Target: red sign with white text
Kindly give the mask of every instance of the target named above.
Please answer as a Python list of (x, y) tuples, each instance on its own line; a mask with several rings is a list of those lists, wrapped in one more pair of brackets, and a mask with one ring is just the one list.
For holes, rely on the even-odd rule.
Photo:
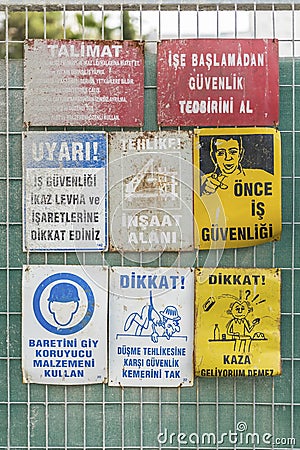
[(144, 118), (144, 42), (126, 41), (60, 40), (43, 40), (38, 39), (25, 41), (25, 64), (24, 77), (25, 91), (24, 122), (32, 126), (122, 126), (135, 127), (142, 126)]
[(279, 121), (279, 78), (278, 41), (274, 39), (177, 39), (161, 41), (158, 45), (157, 80), (157, 104), (158, 124), (164, 126), (258, 126), (277, 125)]

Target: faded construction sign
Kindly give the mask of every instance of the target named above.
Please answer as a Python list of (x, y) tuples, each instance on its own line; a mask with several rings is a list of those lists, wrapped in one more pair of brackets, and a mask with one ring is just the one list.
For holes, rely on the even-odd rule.
[(279, 119), (279, 83), (278, 42), (274, 39), (174, 39), (161, 41), (158, 46), (157, 89), (158, 124), (165, 126), (232, 126), (263, 126), (277, 124)]
[(66, 384), (77, 384), (102, 383), (106, 381), (107, 373), (107, 309), (108, 271), (107, 267), (85, 266), (23, 266), (23, 302), (22, 325), (22, 347), (23, 381), (27, 383)]
[(107, 243), (107, 135), (103, 132), (28, 132), (23, 134), (23, 173), (24, 228), (23, 233), (24, 251), (30, 250), (39, 251), (106, 250)]
[(201, 268), (195, 269), (196, 289), (195, 306), (196, 310), (195, 325), (195, 374), (199, 376), (269, 376), (281, 374), (280, 349), (280, 269), (261, 269), (219, 268), (215, 269)]
[(201, 249), (250, 246), (280, 239), (281, 233), (281, 154), (280, 134), (278, 130), (271, 128), (208, 128), (195, 130), (194, 144), (195, 184), (194, 212), (195, 216), (195, 246)]
[(112, 267), (110, 277), (110, 304), (109, 385), (114, 386), (165, 386), (170, 387), (191, 386), (193, 382), (193, 334), (194, 294), (194, 273), (192, 268), (174, 268)]
[(25, 89), (24, 122), (32, 126), (95, 126), (99, 125), (116, 126), (142, 126), (144, 110), (144, 43), (136, 41), (101, 41), (79, 40), (37, 40), (25, 41), (25, 60), (24, 83)]
[(163, 131), (165, 132), (141, 132), (109, 133), (109, 161), (110, 183), (109, 195), (110, 209), (110, 246), (112, 250), (127, 251), (162, 251), (193, 250), (193, 223), (192, 202), (193, 198), (192, 175), (192, 136), (190, 132)]

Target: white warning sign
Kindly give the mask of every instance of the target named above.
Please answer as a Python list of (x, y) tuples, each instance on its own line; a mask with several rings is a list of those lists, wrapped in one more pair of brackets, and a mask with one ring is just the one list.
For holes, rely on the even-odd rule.
[(145, 252), (154, 251), (181, 251), (193, 250), (193, 196), (192, 133), (187, 131), (164, 131), (160, 132), (140, 132), (110, 133), (109, 138), (109, 184), (110, 224), (110, 247), (112, 251), (141, 251)]
[(87, 251), (106, 250), (107, 242), (107, 140), (105, 132), (25, 132), (23, 136), (23, 170), (24, 234), (23, 232), (24, 251)]
[(193, 386), (193, 339), (194, 329), (193, 325), (194, 309), (194, 273), (192, 268), (154, 268), (132, 267), (112, 267), (110, 278), (110, 309), (109, 382), (110, 386), (164, 386), (168, 387)]
[(107, 373), (107, 301), (108, 271), (107, 267), (85, 266), (23, 266), (23, 303), (22, 326), (22, 348), (23, 382), (28, 383), (61, 384), (78, 384), (101, 383), (106, 381)]

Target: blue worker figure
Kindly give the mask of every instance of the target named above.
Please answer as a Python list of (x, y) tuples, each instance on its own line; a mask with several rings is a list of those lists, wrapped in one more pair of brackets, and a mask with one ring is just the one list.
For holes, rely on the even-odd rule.
[(149, 305), (144, 305), (140, 313), (136, 312), (131, 313), (126, 319), (124, 327), (124, 331), (128, 332), (131, 328), (133, 335), (137, 336), (150, 335), (152, 342), (157, 343), (159, 337), (164, 337), (169, 340), (175, 333), (180, 331), (179, 321), (181, 320), (176, 307), (171, 305), (167, 306), (163, 311), (157, 311), (153, 304), (152, 291), (150, 291), (150, 301)]
[(168, 341), (175, 333), (180, 331), (180, 327), (179, 322), (181, 318), (178, 313), (177, 307), (170, 305), (165, 307), (164, 311), (160, 311), (161, 320), (156, 324), (153, 330), (152, 337), (153, 342), (157, 342), (160, 335), (166, 337)]
[(52, 287), (48, 300), (48, 309), (52, 316), (56, 324), (60, 326), (67, 326), (72, 322), (74, 315), (78, 312), (80, 300), (77, 288), (73, 284), (69, 283), (59, 283)]

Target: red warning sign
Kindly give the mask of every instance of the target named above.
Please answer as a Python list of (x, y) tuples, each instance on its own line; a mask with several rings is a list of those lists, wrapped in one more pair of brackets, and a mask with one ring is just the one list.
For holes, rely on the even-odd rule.
[(25, 94), (24, 121), (32, 126), (110, 126), (142, 126), (144, 113), (144, 43), (135, 41), (102, 41), (80, 40), (38, 40), (28, 40), (25, 44), (25, 68), (24, 72)]
[(163, 41), (158, 44), (157, 103), (158, 124), (164, 126), (233, 126), (264, 126), (278, 124), (279, 120), (279, 83), (278, 42), (274, 39), (176, 39)]

